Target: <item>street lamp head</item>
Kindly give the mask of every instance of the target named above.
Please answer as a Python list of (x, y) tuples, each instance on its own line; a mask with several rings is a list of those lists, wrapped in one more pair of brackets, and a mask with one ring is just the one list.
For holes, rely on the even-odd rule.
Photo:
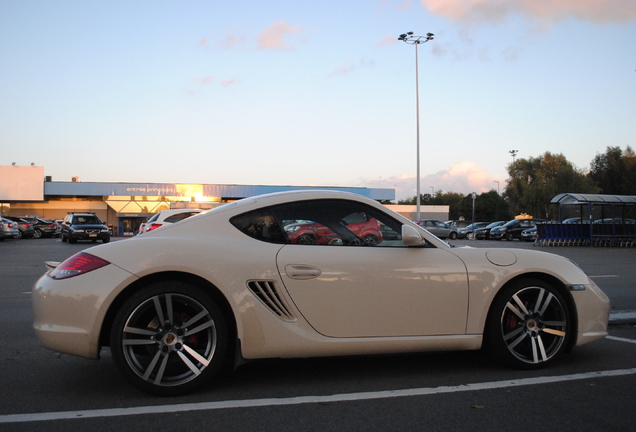
[(421, 44), (429, 41), (435, 38), (433, 33), (428, 33), (424, 36), (418, 36), (413, 34), (415, 33), (411, 31), (400, 35), (397, 39), (413, 45)]

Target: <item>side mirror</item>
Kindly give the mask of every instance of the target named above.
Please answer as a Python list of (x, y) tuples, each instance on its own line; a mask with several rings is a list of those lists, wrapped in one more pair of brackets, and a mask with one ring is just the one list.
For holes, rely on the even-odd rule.
[(405, 246), (423, 246), (427, 243), (420, 233), (416, 228), (409, 225), (404, 224), (401, 229), (402, 235), (402, 241)]

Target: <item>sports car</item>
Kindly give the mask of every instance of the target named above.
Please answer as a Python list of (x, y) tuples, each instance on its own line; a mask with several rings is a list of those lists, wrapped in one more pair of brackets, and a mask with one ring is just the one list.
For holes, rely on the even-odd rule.
[[(377, 202), (359, 195), (333, 191), (297, 191), (249, 197), (129, 239), (98, 245), (75, 254), (62, 263), (52, 263), (33, 288), (34, 330), (42, 345), (55, 351), (97, 360), (104, 347), (109, 347), (116, 365), (133, 385), (155, 395), (175, 395), (192, 391), (244, 362), (258, 359), (356, 355), (485, 349), (500, 361), (524, 368), (537, 368), (549, 364), (574, 347), (606, 337), (610, 305), (607, 297), (577, 265), (563, 257), (532, 250), (453, 247)], [(325, 244), (302, 244), (291, 242), (287, 225), (309, 220), (333, 231), (333, 240)], [(384, 234), (375, 242), (366, 242), (348, 227), (352, 215), (379, 222)]]

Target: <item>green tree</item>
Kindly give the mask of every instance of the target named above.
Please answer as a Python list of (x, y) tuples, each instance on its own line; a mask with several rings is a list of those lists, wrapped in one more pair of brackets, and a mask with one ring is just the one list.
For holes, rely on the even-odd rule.
[(631, 147), (627, 146), (624, 152), (618, 147), (607, 147), (605, 154), (597, 154), (591, 164), (589, 175), (600, 189), (600, 193), (606, 194), (627, 195), (636, 195), (636, 155)]
[[(427, 194), (421, 196), (421, 205), (449, 205), (449, 219), (456, 220), (463, 216), (467, 220), (472, 220), (472, 194), (465, 195), (453, 192), (443, 192), (440, 190), (433, 195)], [(475, 201), (475, 221), (483, 221), (510, 220), (510, 214), (508, 204), (496, 191), (492, 190), (478, 195)], [(415, 205), (416, 197), (399, 201), (398, 204), (411, 205)]]
[(551, 198), (560, 193), (596, 193), (598, 189), (590, 177), (572, 164), (561, 154), (554, 154), (547, 152), (537, 158), (519, 159), (508, 166), (509, 179), (504, 194), (514, 214), (526, 213), (536, 217), (550, 219), (557, 218), (557, 208), (549, 204)]

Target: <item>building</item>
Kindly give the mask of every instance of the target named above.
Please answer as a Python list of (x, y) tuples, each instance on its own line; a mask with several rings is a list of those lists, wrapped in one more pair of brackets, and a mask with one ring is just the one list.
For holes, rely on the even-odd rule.
[[(208, 209), (237, 200), (266, 193), (312, 189), (321, 190), (328, 189), (356, 193), (378, 201), (386, 202), (395, 200), (395, 190), (386, 188), (246, 185), (184, 184), (160, 183), (133, 183), (83, 182), (77, 177), (72, 177), (71, 181), (55, 182), (49, 177), (44, 176), (44, 167), (32, 166), (0, 166), (0, 213), (13, 216), (35, 215), (49, 219), (61, 219), (70, 212), (93, 212), (111, 227), (114, 235), (134, 235), (140, 224), (159, 211), (172, 208), (199, 208)], [(448, 215), (448, 206), (433, 206), (427, 214), (425, 209), (423, 218), (436, 218), (444, 220)], [(410, 218), (414, 217), (414, 206), (389, 206), (394, 210)]]

